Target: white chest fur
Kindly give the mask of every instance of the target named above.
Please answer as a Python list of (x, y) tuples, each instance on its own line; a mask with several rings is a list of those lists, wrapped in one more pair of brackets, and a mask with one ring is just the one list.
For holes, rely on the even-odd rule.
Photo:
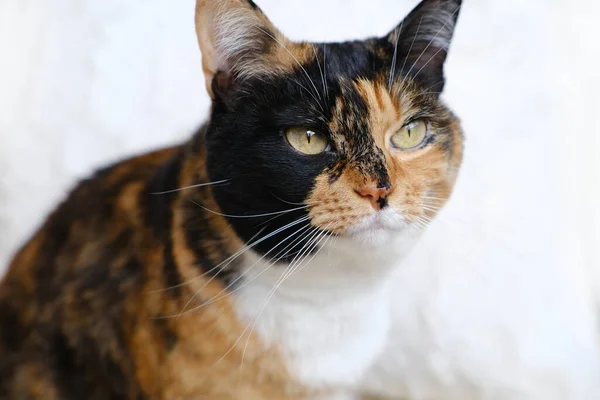
[(390, 309), (390, 272), (400, 255), (398, 251), (374, 258), (374, 252), (366, 252), (338, 242), (330, 249), (326, 248), (281, 283), (280, 279), (287, 271), (284, 265), (271, 266), (254, 253), (247, 257), (246, 281), (237, 293), (236, 299), (239, 316), (269, 345), (279, 346), (289, 361), (290, 372), (301, 382), (312, 388), (351, 389), (357, 385), (382, 351), (386, 343), (391, 320)]

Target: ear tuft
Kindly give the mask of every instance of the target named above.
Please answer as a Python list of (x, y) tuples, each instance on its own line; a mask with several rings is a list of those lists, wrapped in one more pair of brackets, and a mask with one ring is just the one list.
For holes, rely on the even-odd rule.
[(388, 35), (388, 39), (392, 44), (398, 56), (394, 58), (395, 65), (393, 67), (397, 73), (410, 77), (428, 91), (442, 92), (444, 85), (444, 77), (443, 68), (454, 32), (461, 5), (461, 0), (423, 0), (404, 20), (401, 24)]
[(276, 40), (285, 40), (252, 0), (198, 0), (196, 7), (196, 29), (199, 43), (202, 54), (202, 63), (206, 81), (206, 88), (213, 99), (212, 83), (215, 76), (219, 71), (238, 77), (249, 71), (261, 71), (261, 57), (269, 52), (269, 48)]

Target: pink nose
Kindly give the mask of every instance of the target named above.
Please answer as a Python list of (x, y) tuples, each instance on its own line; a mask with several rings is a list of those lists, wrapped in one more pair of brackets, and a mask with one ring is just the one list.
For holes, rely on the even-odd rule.
[(391, 190), (391, 186), (379, 186), (373, 182), (369, 182), (363, 186), (360, 190), (356, 190), (356, 193), (362, 197), (370, 201), (374, 209), (379, 210), (383, 208), (387, 205), (387, 197)]

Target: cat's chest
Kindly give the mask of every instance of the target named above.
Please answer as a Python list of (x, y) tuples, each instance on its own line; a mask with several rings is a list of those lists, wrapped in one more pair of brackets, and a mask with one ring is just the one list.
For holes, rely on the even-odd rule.
[[(386, 342), (390, 323), (390, 299), (388, 286), (385, 281), (375, 285), (350, 285), (342, 280), (337, 288), (327, 290), (318, 284), (302, 286), (299, 291), (293, 283), (284, 284), (274, 291), (275, 280), (258, 277), (241, 288), (237, 294), (237, 311), (244, 323), (268, 346), (276, 346), (282, 354), (291, 375), (301, 383), (313, 389), (332, 388), (351, 388), (357, 385), (382, 350)], [(324, 266), (313, 265), (315, 271)]]

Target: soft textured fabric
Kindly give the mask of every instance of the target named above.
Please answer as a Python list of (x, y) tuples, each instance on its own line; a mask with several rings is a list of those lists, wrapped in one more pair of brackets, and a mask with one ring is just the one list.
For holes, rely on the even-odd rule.
[[(600, 214), (599, 210), (600, 146), (597, 93), (600, 88), (598, 45), (600, 6), (594, 1), (567, 2), (466, 0), (446, 70), (448, 81), (444, 97), (463, 121), (467, 139), (464, 165), (452, 200), (405, 263), (398, 268), (395, 339), (388, 358), (370, 382), (405, 392), (410, 399), (600, 399), (600, 348), (597, 301), (600, 297)], [(0, 0), (0, 272), (15, 249), (78, 178), (120, 156), (185, 139), (206, 117), (208, 105), (193, 25), (193, 1), (41, 0)], [(266, 0), (256, 2), (293, 39), (332, 40), (386, 33), (416, 2), (405, 0), (314, 0), (298, 2)]]

